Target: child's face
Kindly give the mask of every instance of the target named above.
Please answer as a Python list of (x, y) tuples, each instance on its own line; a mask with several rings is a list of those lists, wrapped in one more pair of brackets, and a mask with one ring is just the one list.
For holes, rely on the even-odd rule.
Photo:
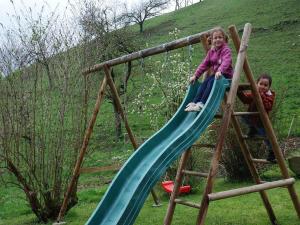
[(265, 78), (261, 78), (258, 82), (257, 84), (259, 91), (266, 92), (270, 89), (270, 85), (269, 80)]
[(225, 40), (223, 34), (221, 31), (215, 31), (213, 34), (212, 42), (213, 46), (217, 47), (217, 48), (223, 45), (223, 44)]

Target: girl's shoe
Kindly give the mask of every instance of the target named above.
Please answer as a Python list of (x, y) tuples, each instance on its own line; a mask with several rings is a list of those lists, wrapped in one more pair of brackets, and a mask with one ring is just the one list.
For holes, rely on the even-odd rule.
[(193, 111), (201, 111), (204, 106), (205, 105), (201, 102), (197, 102), (195, 106), (193, 107)]
[(196, 103), (192, 102), (191, 102), (189, 103), (188, 103), (185, 109), (185, 111), (190, 112), (193, 107), (195, 107)]
[(201, 111), (204, 106), (205, 105), (201, 102), (199, 102), (195, 104), (190, 106), (191, 107), (186, 108), (185, 111), (192, 112), (194, 112)]
[(189, 106), (187, 106), (184, 110), (184, 111), (189, 112), (193, 110), (191, 109), (195, 106), (191, 105)]
[(191, 102), (187, 104), (186, 107), (187, 108), (191, 106), (193, 106), (197, 104), (193, 102)]

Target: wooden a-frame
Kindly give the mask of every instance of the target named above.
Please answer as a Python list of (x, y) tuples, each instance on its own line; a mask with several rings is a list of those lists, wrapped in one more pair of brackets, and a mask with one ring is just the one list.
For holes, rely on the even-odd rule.
[[(224, 98), (224, 103), (222, 107), (224, 112), (215, 147), (210, 169), (208, 174), (185, 170), (186, 163), (191, 153), (191, 148), (183, 153), (177, 171), (174, 188), (170, 198), (169, 204), (164, 221), (164, 225), (169, 225), (171, 224), (176, 204), (181, 204), (199, 209), (196, 225), (204, 225), (209, 203), (213, 201), (241, 195), (255, 192), (259, 192), (272, 224), (278, 224), (265, 190), (278, 187), (286, 187), (289, 193), (299, 219), (300, 217), (300, 203), (294, 187), (295, 179), (289, 176), (287, 167), (284, 162), (284, 158), (277, 141), (275, 134), (268, 116), (265, 110), (246, 56), (246, 51), (248, 44), (251, 31), (251, 24), (245, 24), (243, 35), (241, 42), (235, 26), (229, 26), (229, 31), (235, 47), (238, 53), (234, 74), (229, 92)], [(220, 159), (225, 140), (225, 136), (228, 130), (230, 123), (231, 123), (235, 131), (236, 136), (241, 148), (244, 157), (251, 174), (256, 185), (217, 193), (212, 193), (214, 181), (217, 174)], [(283, 178), (282, 180), (271, 182), (263, 182), (260, 178), (257, 170), (254, 164), (256, 162), (268, 162), (265, 160), (259, 160), (252, 158), (251, 154), (245, 140), (246, 138), (243, 134), (237, 116), (246, 115), (259, 114), (262, 122), (267, 134), (267, 137), (270, 141), (279, 167)], [(184, 174), (207, 177), (206, 187), (203, 193), (201, 204), (194, 203), (177, 198), (179, 193), (179, 189), (182, 183), (182, 178)], [(258, 112), (234, 112), (234, 105), (237, 94), (238, 87), (245, 86), (239, 84), (242, 71), (243, 69), (249, 84), (247, 85), (253, 93)], [(203, 45), (207, 50), (206, 41), (202, 41)]]
[[(111, 69), (105, 64), (103, 67), (105, 74), (99, 89), (98, 94), (93, 113), (88, 126), (86, 130), (82, 146), (76, 163), (74, 168), (73, 175), (67, 189), (57, 220), (56, 224), (60, 224), (63, 218), (67, 208), (68, 201), (71, 196), (72, 190), (74, 189), (80, 175), (80, 171), (88, 145), (93, 129), (99, 110), (104, 98), (105, 89), (108, 83), (114, 99), (116, 103), (117, 109), (119, 114), (122, 118), (130, 140), (132, 144), (134, 149), (138, 148), (137, 142), (132, 132), (122, 106), (121, 101), (114, 83), (111, 74)], [(154, 206), (160, 206), (159, 200), (154, 190), (150, 190), (154, 201)]]
[[(108, 83), (112, 92), (118, 111), (122, 118), (125, 124), (126, 129), (134, 149), (138, 149), (138, 145), (131, 130), (127, 120), (126, 115), (121, 104), (120, 98), (118, 94), (114, 83), (111, 76), (111, 67), (138, 59), (158, 54), (190, 45), (195, 44), (200, 42), (201, 38), (209, 34), (212, 31), (210, 30), (193, 35), (183, 38), (167, 43), (163, 44), (159, 46), (141, 50), (127, 55), (104, 62), (95, 65), (83, 71), (83, 75), (87, 76), (88, 74), (96, 72), (104, 69), (105, 75), (100, 85), (94, 109), (84, 136), (83, 142), (80, 151), (74, 168), (72, 177), (66, 191), (62, 205), (58, 216), (56, 225), (61, 223), (67, 209), (68, 202), (74, 189), (80, 175), (80, 169), (83, 163), (84, 157), (86, 153), (88, 145), (96, 120), (99, 110), (104, 98), (105, 89)], [(154, 199), (155, 205), (159, 206), (160, 204), (158, 199), (154, 191), (152, 189), (151, 193)]]
[[(191, 150), (189, 149), (183, 154), (177, 175), (174, 190), (171, 196), (169, 207), (164, 223), (166, 225), (171, 223), (176, 203), (180, 203), (200, 209), (197, 224), (204, 224), (205, 217), (207, 212), (209, 201), (215, 200), (234, 195), (229, 193), (221, 194), (221, 198), (216, 194), (211, 194), (214, 179), (216, 174), (226, 132), (231, 121), (237, 134), (244, 156), (256, 183), (261, 185), (261, 181), (253, 164), (253, 160), (241, 132), (240, 128), (233, 111), (233, 107), (239, 82), (241, 71), (243, 66), (248, 80), (252, 88), (253, 93), (257, 101), (258, 110), (272, 145), (284, 179), (278, 184), (273, 182), (266, 188), (258, 185), (254, 186), (255, 191), (259, 190), (271, 220), (275, 225), (276, 219), (264, 190), (274, 186), (287, 186), (299, 218), (300, 218), (300, 206), (298, 198), (293, 185), (294, 179), (290, 178), (277, 142), (272, 126), (264, 109), (253, 78), (245, 53), (250, 34), (251, 25), (246, 23), (242, 40), (241, 48), (239, 49), (240, 44), (238, 35), (234, 25), (229, 29), (236, 48), (239, 52), (234, 77), (228, 97), (226, 101), (222, 124), (210, 171), (208, 175), (207, 185), (203, 197), (201, 205), (187, 202), (176, 199), (182, 179), (183, 169)], [(67, 208), (68, 201), (73, 190), (80, 175), (80, 171), (97, 116), (104, 98), (105, 89), (108, 84), (112, 92), (118, 111), (121, 116), (133, 147), (137, 149), (138, 145), (130, 128), (114, 83), (111, 76), (111, 67), (120, 64), (158, 54), (201, 42), (207, 51), (206, 39), (212, 30), (203, 32), (163, 44), (159, 46), (146, 49), (104, 62), (93, 66), (83, 71), (84, 76), (85, 75), (104, 69), (105, 75), (99, 88), (98, 94), (93, 113), (90, 119), (83, 141), (76, 164), (74, 168), (72, 177), (68, 186), (57, 220), (58, 224), (62, 221)], [(153, 189), (151, 193), (156, 204), (160, 204)], [(186, 171), (186, 173), (195, 174), (204, 176), (204, 173), (190, 172)], [(248, 193), (254, 191), (243, 190)]]

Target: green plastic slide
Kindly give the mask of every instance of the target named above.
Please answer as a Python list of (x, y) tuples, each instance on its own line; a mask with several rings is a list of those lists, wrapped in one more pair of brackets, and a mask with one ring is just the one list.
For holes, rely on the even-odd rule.
[(85, 225), (132, 225), (139, 213), (150, 191), (173, 161), (175, 160), (197, 140), (201, 134), (211, 122), (219, 107), (224, 95), (225, 90), (229, 87), (229, 83), (226, 79), (222, 78), (215, 81), (210, 95), (202, 111), (198, 112), (184, 112), (185, 107), (193, 98), (199, 86), (199, 82), (190, 86), (183, 102), (170, 121), (143, 144), (134, 153), (123, 166), (115, 177), (99, 204)]

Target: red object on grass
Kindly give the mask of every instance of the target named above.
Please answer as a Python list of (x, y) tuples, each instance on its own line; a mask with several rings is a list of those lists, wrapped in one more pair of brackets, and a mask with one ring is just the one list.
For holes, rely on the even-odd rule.
[[(174, 186), (174, 181), (164, 181), (163, 183), (162, 181), (162, 186), (164, 190), (168, 193), (172, 193)], [(179, 192), (180, 193), (189, 193), (191, 190), (191, 186), (189, 185), (185, 185), (187, 186), (181, 186)]]

